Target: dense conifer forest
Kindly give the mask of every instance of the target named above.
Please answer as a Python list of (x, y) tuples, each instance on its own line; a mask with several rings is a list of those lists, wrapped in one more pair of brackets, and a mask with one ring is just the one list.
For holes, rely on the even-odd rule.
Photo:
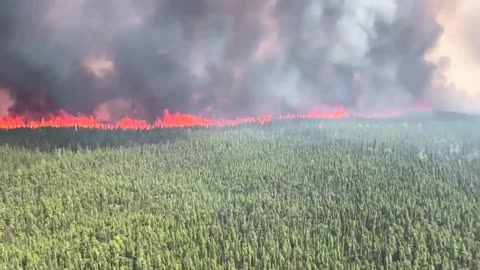
[(467, 122), (335, 121), (303, 121), (299, 120), (225, 128), (162, 129), (145, 131), (114, 131), (62, 129), (14, 130), (0, 132), (0, 269), (480, 269), (480, 125)]

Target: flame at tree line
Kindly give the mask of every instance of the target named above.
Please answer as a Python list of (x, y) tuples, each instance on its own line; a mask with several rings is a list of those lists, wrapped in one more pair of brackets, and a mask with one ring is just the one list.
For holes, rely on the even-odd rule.
[(153, 124), (143, 120), (125, 117), (115, 123), (107, 123), (99, 121), (92, 116), (82, 115), (74, 115), (61, 111), (57, 114), (52, 114), (39, 120), (32, 120), (27, 117), (17, 116), (8, 116), (0, 118), (0, 129), (35, 128), (53, 127), (58, 128), (66, 128), (70, 127), (83, 128), (103, 129), (107, 130), (112, 129), (138, 129), (169, 128), (194, 127), (196, 126), (211, 127), (229, 127), (244, 124), (257, 123), (264, 124), (275, 120), (298, 119), (332, 119), (355, 118), (387, 118), (400, 117), (416, 111), (426, 111), (431, 110), (429, 106), (418, 103), (411, 109), (401, 109), (393, 110), (377, 113), (359, 113), (350, 111), (343, 107), (339, 107), (325, 111), (314, 110), (308, 113), (279, 115), (267, 114), (255, 117), (245, 117), (233, 119), (217, 119), (188, 114), (172, 113), (165, 109), (163, 118), (158, 118)]

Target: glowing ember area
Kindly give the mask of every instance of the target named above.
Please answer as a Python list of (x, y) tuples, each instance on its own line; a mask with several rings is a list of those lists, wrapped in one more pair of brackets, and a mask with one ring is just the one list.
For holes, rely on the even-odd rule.
[(301, 119), (333, 119), (356, 118), (391, 118), (404, 116), (412, 112), (425, 111), (430, 110), (428, 106), (418, 104), (415, 108), (408, 110), (393, 110), (388, 112), (378, 113), (359, 113), (351, 112), (342, 107), (326, 111), (313, 111), (309, 113), (301, 114), (274, 115), (268, 114), (257, 117), (250, 117), (231, 119), (228, 120), (207, 118), (199, 116), (178, 113), (172, 114), (166, 109), (163, 118), (159, 118), (153, 123), (149, 123), (143, 120), (141, 120), (125, 117), (115, 123), (107, 123), (99, 121), (92, 116), (76, 115), (71, 115), (64, 112), (44, 118), (41, 120), (27, 120), (19, 116), (9, 116), (0, 118), (0, 129), (33, 128), (43, 128), (47, 127), (62, 128), (86, 128), (112, 130), (116, 129), (133, 130), (144, 130), (158, 128), (177, 128), (201, 126), (204, 127), (228, 127), (254, 123), (263, 124), (268, 123), (274, 120)]

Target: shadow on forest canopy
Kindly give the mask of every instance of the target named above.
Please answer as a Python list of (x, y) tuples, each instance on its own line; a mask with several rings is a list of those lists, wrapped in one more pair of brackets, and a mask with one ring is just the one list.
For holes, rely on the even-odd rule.
[(0, 130), (0, 146), (8, 145), (21, 147), (29, 149), (38, 149), (44, 151), (48, 151), (61, 148), (71, 150), (104, 148), (125, 146), (126, 147), (138, 145), (157, 144), (172, 142), (178, 140), (186, 140), (191, 129), (165, 129), (143, 130), (105, 130), (85, 129), (65, 128), (43, 128), (41, 129), (24, 129)]

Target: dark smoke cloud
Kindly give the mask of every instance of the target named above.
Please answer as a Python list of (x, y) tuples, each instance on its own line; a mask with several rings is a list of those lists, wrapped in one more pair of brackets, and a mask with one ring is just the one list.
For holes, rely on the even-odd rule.
[[(143, 0), (1, 0), (0, 5), (0, 88), (7, 89), (14, 102), (9, 112), (41, 114), (62, 109), (72, 113), (95, 113), (99, 107), (121, 110), (118, 116), (125, 114), (151, 119), (162, 114), (165, 108), (179, 112), (212, 114), (225, 117), (268, 112), (294, 112), (324, 105), (343, 105), (361, 110), (381, 106), (406, 105), (420, 99), (428, 87), (434, 67), (424, 61), (425, 52), (433, 46), (441, 31), (426, 1), (402, 0), (295, 0)], [(102, 58), (104, 66), (103, 71), (98, 67)]]

